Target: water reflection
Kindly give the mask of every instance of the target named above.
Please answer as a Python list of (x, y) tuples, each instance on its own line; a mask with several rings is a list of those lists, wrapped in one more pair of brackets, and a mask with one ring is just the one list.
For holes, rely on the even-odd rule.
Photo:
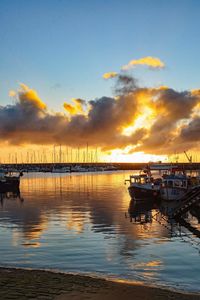
[(130, 221), (131, 222), (143, 224), (146, 223), (152, 223), (152, 210), (156, 208), (157, 208), (157, 204), (153, 199), (149, 199), (149, 201), (137, 201), (133, 199), (130, 200), (130, 201), (128, 213), (129, 213)]
[[(128, 215), (131, 223), (143, 225), (143, 228), (149, 231), (149, 225), (154, 221), (158, 223), (163, 227), (167, 229), (168, 236), (173, 237), (179, 237), (190, 243), (194, 246), (195, 245), (200, 252), (200, 246), (199, 248), (200, 241), (195, 240), (194, 236), (200, 238), (200, 203), (196, 203), (189, 208), (188, 211), (181, 216), (174, 218), (172, 216), (177, 207), (181, 204), (181, 200), (166, 202), (167, 201), (156, 202), (152, 199), (149, 199), (149, 201), (139, 201), (131, 199), (129, 204)], [(192, 237), (189, 233), (193, 233)], [(187, 233), (185, 230), (186, 228), (188, 231)], [(185, 237), (190, 238), (186, 240)], [(127, 214), (124, 215), (127, 217)], [(156, 212), (154, 211), (156, 208)]]
[(1, 192), (0, 193), (0, 199), (1, 207), (3, 207), (3, 206), (5, 202), (5, 201), (14, 200), (20, 200), (18, 201), (22, 204), (24, 202), (24, 198), (22, 197), (21, 196), (19, 188), (18, 190), (14, 191)]
[[(124, 180), (127, 176), (126, 172), (113, 172), (104, 174), (61, 174), (28, 174), (21, 179), (20, 194), (3, 194), (0, 209), (0, 232), (3, 243), (0, 244), (0, 261), (1, 265), (59, 269), (64, 271), (92, 273), (120, 278), (126, 278), (130, 280), (139, 280), (161, 284), (166, 283), (171, 286), (179, 284), (192, 289), (199, 289), (196, 279), (196, 275), (200, 270), (199, 263), (199, 254), (189, 243), (183, 243), (182, 237), (186, 240), (186, 234), (199, 243), (199, 241), (191, 231), (176, 220), (170, 219), (170, 205), (164, 203), (144, 202), (135, 202), (130, 199), (127, 189), (123, 184)], [(193, 207), (184, 217), (185, 222), (189, 222), (192, 227), (198, 229), (200, 207)]]

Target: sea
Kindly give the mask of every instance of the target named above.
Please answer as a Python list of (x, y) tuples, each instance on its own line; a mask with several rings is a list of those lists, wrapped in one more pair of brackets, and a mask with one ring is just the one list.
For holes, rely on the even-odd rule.
[(82, 274), (119, 281), (136, 282), (143, 284), (193, 292), (200, 292), (199, 278), (200, 270), (200, 220), (200, 206), (196, 205), (182, 217), (184, 222), (180, 223), (168, 217), (168, 212), (174, 208), (167, 202), (143, 201), (135, 201), (130, 198), (125, 180), (136, 171), (109, 171), (103, 172), (54, 174), (50, 173), (25, 173), (20, 182), (20, 193), (8, 192), (0, 195), (0, 267), (10, 267), (52, 270), (52, 271), (77, 274)]

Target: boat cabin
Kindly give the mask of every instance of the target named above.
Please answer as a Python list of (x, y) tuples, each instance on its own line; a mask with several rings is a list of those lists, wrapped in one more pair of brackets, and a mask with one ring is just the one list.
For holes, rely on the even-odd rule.
[(189, 182), (187, 177), (183, 175), (182, 176), (174, 175), (169, 175), (165, 177), (164, 176), (162, 185), (163, 187), (172, 188), (180, 188), (187, 189), (188, 187)]
[(153, 178), (148, 176), (145, 174), (142, 174), (138, 175), (131, 175), (130, 178), (130, 183), (144, 184), (149, 183), (153, 183)]

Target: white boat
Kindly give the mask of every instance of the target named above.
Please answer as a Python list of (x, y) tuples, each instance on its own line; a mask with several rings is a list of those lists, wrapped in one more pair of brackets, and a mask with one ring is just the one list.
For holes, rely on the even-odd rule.
[(53, 167), (52, 172), (53, 173), (67, 173), (71, 172), (71, 171), (70, 167)]
[(168, 175), (163, 176), (162, 185), (160, 191), (160, 195), (161, 199), (168, 201), (170, 201), (179, 200), (183, 198), (185, 194), (189, 191), (195, 186), (196, 186), (200, 185), (200, 178), (196, 176), (192, 177), (185, 174), (174, 174), (176, 173)]
[(171, 171), (173, 169), (177, 169), (178, 167), (178, 166), (170, 164), (149, 164), (148, 167), (150, 170), (166, 171)]

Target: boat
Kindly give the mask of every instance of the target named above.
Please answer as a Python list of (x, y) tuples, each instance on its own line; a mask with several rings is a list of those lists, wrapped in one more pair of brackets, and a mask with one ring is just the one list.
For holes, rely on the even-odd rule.
[(179, 170), (177, 166), (170, 169), (163, 169), (164, 173), (160, 178), (154, 179), (151, 173), (150, 167), (147, 167), (143, 172), (136, 175), (131, 175), (128, 180), (127, 180), (130, 184), (128, 188), (131, 198), (138, 200), (142, 200), (152, 198), (157, 199), (159, 198), (163, 200), (169, 201), (180, 200), (194, 187), (200, 186), (200, 176), (195, 176), (187, 175), (184, 170)]
[(198, 176), (189, 176), (184, 173), (178, 172), (180, 173), (173, 172), (172, 174), (166, 175), (163, 176), (162, 183), (160, 190), (160, 195), (161, 199), (168, 201), (180, 200), (184, 197), (186, 193), (190, 191), (193, 187), (200, 186), (200, 177)]
[(179, 167), (176, 165), (171, 166), (173, 165), (171, 164), (165, 164), (161, 163), (159, 164), (149, 164), (149, 166), (148, 166), (150, 170), (166, 171), (169, 171), (173, 169), (171, 168), (175, 169)]
[(19, 190), (20, 182), (20, 177), (23, 176), (23, 173), (21, 172), (18, 173), (8, 172), (4, 170), (0, 170), (0, 192), (13, 191), (13, 190), (15, 191)]
[(151, 174), (150, 170), (144, 170), (143, 172), (137, 175), (130, 175), (129, 179), (124, 181), (126, 182), (129, 181), (129, 185), (128, 190), (131, 197), (132, 198), (136, 200), (148, 200), (153, 198), (154, 200), (159, 198), (160, 194), (160, 188), (162, 180), (161, 178), (154, 179), (151, 175)]
[(63, 167), (65, 166), (61, 167), (63, 166), (59, 167), (60, 166), (56, 167), (55, 165), (52, 169), (52, 173), (67, 173), (71, 172), (71, 168), (69, 167)]

